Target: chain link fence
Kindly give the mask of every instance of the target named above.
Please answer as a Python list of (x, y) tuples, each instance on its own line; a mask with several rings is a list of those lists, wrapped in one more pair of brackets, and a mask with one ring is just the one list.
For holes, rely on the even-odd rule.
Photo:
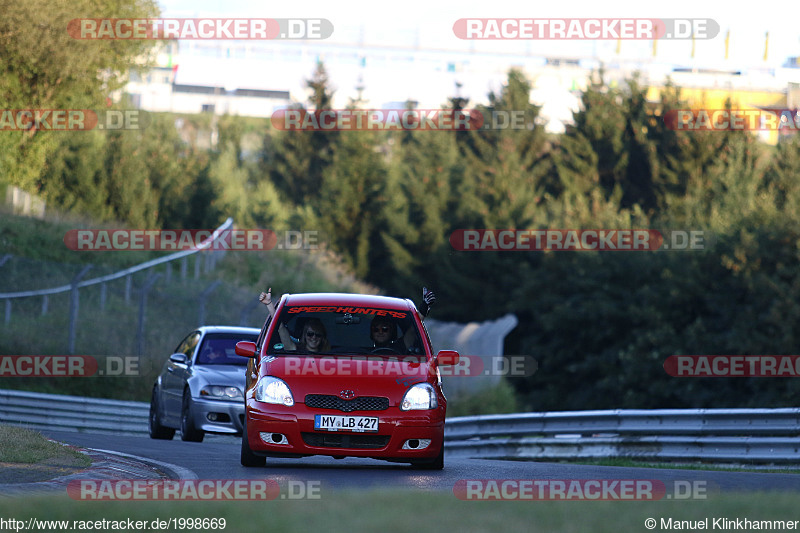
[[(212, 272), (225, 253), (224, 249), (214, 249), (213, 243), (234, 223), (230, 218), (196, 249), (178, 252), (121, 270), (105, 265), (62, 263), (33, 260), (8, 254), (0, 255), (0, 301), (2, 316), (2, 328), (7, 333), (12, 328), (28, 328), (32, 336), (46, 335), (69, 354), (75, 354), (79, 335), (103, 334), (102, 319), (117, 316), (125, 324), (123, 328), (128, 335), (135, 335), (132, 350), (128, 341), (124, 350), (140, 356), (145, 353), (146, 323), (148, 315), (148, 305), (163, 305), (166, 299), (186, 300), (187, 286), (194, 302), (179, 302), (177, 312), (186, 318), (187, 323), (205, 324), (210, 303), (222, 282), (204, 280), (205, 275)], [(78, 328), (81, 319), (85, 322), (83, 330)], [(241, 320), (247, 320), (247, 314), (241, 313)], [(181, 285), (182, 291), (174, 292), (177, 285)]]

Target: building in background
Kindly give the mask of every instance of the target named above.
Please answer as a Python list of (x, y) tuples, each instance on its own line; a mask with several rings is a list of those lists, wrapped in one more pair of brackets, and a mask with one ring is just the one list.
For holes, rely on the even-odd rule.
[[(655, 56), (646, 60), (605, 54), (603, 63), (596, 57), (545, 56), (522, 52), (476, 52), (420, 48), (413, 45), (376, 46), (360, 43), (336, 44), (319, 41), (171, 41), (164, 44), (157, 58), (157, 67), (144, 74), (133, 74), (127, 89), (134, 106), (150, 111), (168, 111), (178, 113), (208, 113), (264, 117), (293, 104), (305, 104), (309, 96), (304, 82), (311, 77), (318, 61), (325, 65), (334, 94), (333, 108), (343, 108), (358, 97), (363, 108), (395, 108), (399, 102), (413, 101), (421, 109), (439, 108), (447, 105), (447, 98), (457, 96), (469, 99), (468, 107), (488, 103), (488, 93), (500, 91), (510, 68), (515, 67), (524, 71), (534, 86), (530, 101), (542, 107), (540, 113), (549, 132), (562, 132), (580, 106), (580, 97), (592, 72), (602, 67), (608, 84), (619, 84), (639, 71), (641, 83), (649, 87), (648, 98), (655, 103), (668, 78), (683, 89), (682, 94), (693, 107), (722, 108), (729, 97), (734, 107), (797, 107), (800, 67), (796, 58), (790, 58), (781, 68), (741, 70), (710, 69), (659, 62)], [(763, 132), (764, 141), (777, 143), (777, 132)]]

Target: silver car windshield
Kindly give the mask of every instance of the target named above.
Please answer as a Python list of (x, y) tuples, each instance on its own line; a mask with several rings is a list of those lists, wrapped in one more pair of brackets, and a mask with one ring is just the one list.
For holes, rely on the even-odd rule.
[(247, 363), (247, 359), (235, 354), (235, 346), (237, 342), (245, 340), (255, 342), (257, 336), (248, 334), (246, 335), (208, 333), (204, 338), (197, 357), (196, 364), (201, 365), (226, 365), (245, 366)]

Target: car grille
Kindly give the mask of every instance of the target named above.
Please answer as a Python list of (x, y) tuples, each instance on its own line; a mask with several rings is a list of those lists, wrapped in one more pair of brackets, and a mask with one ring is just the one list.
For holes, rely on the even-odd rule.
[(363, 435), (341, 434), (329, 434), (302, 432), (302, 439), (306, 445), (315, 447), (336, 448), (365, 449), (378, 449), (386, 447), (390, 441), (390, 436), (384, 435)]
[(388, 409), (389, 405), (389, 399), (384, 397), (375, 397), (369, 396), (359, 397), (349, 400), (345, 400), (333, 395), (307, 395), (305, 398), (305, 403), (307, 407), (338, 410), (343, 412), (362, 411), (379, 411)]

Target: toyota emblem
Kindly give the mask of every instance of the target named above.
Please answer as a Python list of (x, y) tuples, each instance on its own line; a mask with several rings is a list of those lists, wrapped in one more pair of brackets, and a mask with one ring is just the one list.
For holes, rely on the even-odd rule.
[(341, 399), (347, 400), (351, 399), (355, 397), (355, 391), (351, 390), (342, 390), (339, 395)]

